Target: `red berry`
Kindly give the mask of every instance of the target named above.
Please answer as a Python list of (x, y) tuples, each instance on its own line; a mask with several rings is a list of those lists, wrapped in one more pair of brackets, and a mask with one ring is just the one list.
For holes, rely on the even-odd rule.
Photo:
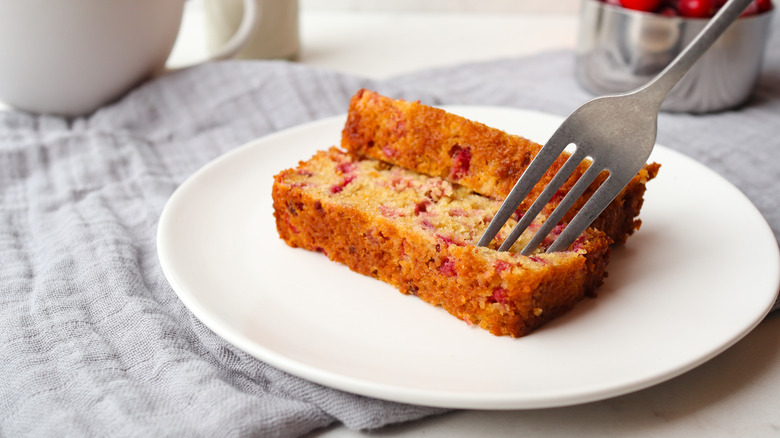
[(452, 163), (451, 167), (450, 178), (457, 180), (469, 175), (470, 162), (472, 157), (470, 147), (463, 147), (455, 146), (450, 150), (450, 154), (452, 157)]
[(755, 0), (754, 3), (757, 4), (759, 13), (765, 12), (773, 9), (773, 5), (771, 0)]
[(672, 6), (664, 6), (659, 12), (660, 15), (667, 17), (674, 17), (679, 16), (679, 14), (676, 8)]
[(507, 302), (507, 294), (508, 290), (504, 288), (500, 287), (499, 287), (495, 289), (494, 290), (492, 296), (492, 301), (497, 303), (504, 304)]
[(658, 9), (662, 2), (662, 0), (620, 0), (621, 5), (626, 8), (636, 10), (647, 12), (654, 12)]
[(707, 18), (713, 16), (716, 10), (716, 2), (713, 0), (680, 0), (678, 4), (678, 10), (681, 16), (689, 18)]
[(436, 269), (441, 273), (447, 276), (457, 276), (457, 272), (455, 268), (455, 261), (451, 256), (447, 256), (440, 266)]

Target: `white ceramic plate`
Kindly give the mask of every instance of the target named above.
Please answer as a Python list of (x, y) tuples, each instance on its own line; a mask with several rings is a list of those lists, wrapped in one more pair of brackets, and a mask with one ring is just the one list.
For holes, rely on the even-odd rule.
[[(775, 238), (762, 216), (740, 191), (706, 167), (665, 147), (657, 146), (652, 158), (663, 164), (659, 176), (650, 183), (642, 213), (643, 227), (625, 246), (614, 250), (607, 279), (596, 299), (584, 301), (572, 311), (523, 338), (496, 337), (478, 328), (472, 328), (438, 308), (330, 261), (324, 255), (288, 247), (278, 237), (272, 215), (271, 187), (273, 174), (311, 156), (315, 150), (338, 144), (345, 117), (335, 117), (294, 128), (247, 144), (205, 166), (175, 192), (163, 212), (158, 229), (158, 252), (163, 269), (174, 290), (194, 315), (221, 337), (252, 355), (289, 373), (335, 388), (372, 397), (416, 404), (461, 408), (511, 409), (561, 406), (602, 399), (638, 390), (674, 377), (710, 359), (746, 335), (771, 308), (780, 284), (780, 259)], [(544, 143), (562, 118), (541, 113), (494, 107), (447, 107), (451, 111)]]

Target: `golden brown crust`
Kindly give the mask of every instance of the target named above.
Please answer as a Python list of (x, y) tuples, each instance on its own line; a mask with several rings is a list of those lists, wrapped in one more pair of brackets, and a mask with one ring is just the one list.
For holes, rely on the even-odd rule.
[[(276, 175), (272, 191), (277, 230), (288, 245), (321, 252), (357, 272), (387, 282), (404, 293), (414, 295), (496, 335), (522, 336), (569, 309), (586, 296), (594, 296), (606, 273), (612, 240), (622, 242), (639, 227), (638, 214), (642, 206), (646, 182), (657, 176), (658, 164), (647, 165), (569, 250), (550, 254), (540, 252), (528, 257), (518, 254), (519, 243), (509, 252), (494, 251), (516, 219), (512, 218), (488, 249), (474, 245), (504, 198), (541, 146), (530, 141), (419, 103), (390, 99), (364, 89), (353, 97), (341, 144), (348, 152), (334, 148), (316, 153), (314, 157)], [(553, 199), (543, 216), (561, 200), (588, 165), (584, 163)], [(557, 161), (529, 198), (533, 199), (563, 163), (565, 156)], [(532, 201), (526, 201), (518, 211), (524, 211)], [(595, 190), (598, 179), (584, 198)]]
[[(368, 90), (360, 90), (351, 100), (348, 117), (342, 135), (342, 147), (357, 156), (366, 156), (391, 163), (429, 175), (440, 177), (467, 187), (481, 194), (498, 199), (504, 199), (542, 146), (533, 142), (441, 110), (418, 103), (392, 99)], [(592, 226), (603, 231), (616, 242), (623, 242), (641, 225), (637, 217), (642, 206), (645, 183), (656, 176), (660, 165), (654, 163), (646, 166), (596, 220)], [(566, 157), (562, 156), (552, 166), (519, 209), (525, 211), (564, 162)], [(549, 214), (588, 166), (583, 163), (553, 198), (543, 213)], [(600, 175), (563, 220), (570, 220), (607, 175)]]
[[(595, 295), (595, 289), (602, 281), (609, 256), (609, 238), (599, 231), (590, 230), (578, 241), (577, 249), (553, 254), (542, 254), (531, 257), (479, 247), (446, 234), (442, 229), (433, 229), (420, 225), (437, 214), (444, 225), (465, 218), (441, 213), (438, 206), (449, 207), (460, 201), (497, 203), (456, 188), (428, 204), (428, 211), (422, 212), (408, 204), (408, 199), (430, 199), (430, 195), (404, 178), (413, 178), (412, 172), (383, 166), (373, 160), (356, 160), (334, 148), (316, 154), (312, 159), (275, 176), (272, 192), (278, 234), (291, 246), (322, 252), (332, 260), (342, 263), (359, 273), (377, 278), (394, 286), (406, 294), (412, 294), (496, 335), (521, 336), (569, 309), (584, 297)], [(405, 181), (401, 188), (382, 181)], [(469, 201), (468, 197), (481, 198)]]

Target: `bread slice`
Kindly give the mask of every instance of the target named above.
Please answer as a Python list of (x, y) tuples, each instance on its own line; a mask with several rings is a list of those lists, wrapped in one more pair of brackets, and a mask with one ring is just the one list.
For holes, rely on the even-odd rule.
[[(380, 161), (351, 155), (334, 147), (320, 152), (294, 169), (285, 170), (275, 176), (272, 192), (275, 218), (279, 235), (288, 245), (321, 252), (334, 261), (343, 263), (356, 272), (377, 278), (443, 309), (470, 324), (479, 326), (496, 335), (522, 336), (570, 308), (586, 296), (592, 296), (605, 275), (611, 240), (602, 232), (590, 228), (566, 251), (549, 254), (540, 252), (551, 242), (546, 241), (536, 254), (524, 257), (515, 251), (530, 237), (524, 235), (510, 252), (474, 246), (501, 202), (475, 193), (470, 188)], [(498, 236), (497, 243), (501, 241), (515, 221), (515, 217)]]
[[(356, 93), (351, 100), (347, 121), (343, 130), (341, 147), (355, 155), (374, 158), (465, 186), (480, 194), (496, 199), (504, 199), (540, 149), (540, 145), (519, 136), (515, 136), (445, 111), (418, 103), (392, 99), (364, 89)], [(604, 232), (616, 242), (622, 243), (642, 224), (638, 217), (642, 205), (646, 183), (656, 176), (660, 165), (653, 163), (645, 166), (591, 226)], [(565, 161), (569, 154), (562, 154), (518, 210), (525, 211)], [(548, 215), (587, 168), (587, 163), (582, 163), (542, 212)], [(568, 222), (606, 177), (603, 173), (591, 186), (570, 212), (564, 217), (563, 222)]]

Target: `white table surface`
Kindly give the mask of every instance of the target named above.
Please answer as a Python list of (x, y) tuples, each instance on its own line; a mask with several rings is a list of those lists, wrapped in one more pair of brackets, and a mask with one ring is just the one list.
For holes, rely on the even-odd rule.
[[(459, 411), (369, 432), (356, 432), (339, 425), (312, 433), (310, 437), (325, 438), (369, 436), (391, 437), (404, 436), (451, 437), (455, 436), (528, 437), (570, 436), (587, 437), (780, 437), (780, 318), (775, 313), (744, 339), (721, 355), (694, 370), (660, 385), (628, 395), (578, 406), (524, 411)], [(309, 9), (303, 8), (301, 20), (302, 51), (299, 62), (368, 77), (382, 78), (431, 67), (528, 54), (556, 48), (574, 47), (576, 39), (576, 13), (541, 14), (537, 13), (481, 14), (458, 12), (391, 12)], [(200, 16), (195, 3), (182, 32), (185, 37), (174, 51), (173, 64), (186, 62), (204, 55)]]
[[(383, 78), (432, 67), (530, 54), (558, 48), (573, 47), (576, 41), (577, 25), (576, 9), (569, 14), (539, 13), (494, 13), (374, 11), (354, 11), (302, 8), (300, 22), (301, 52), (298, 61), (306, 64), (371, 78)], [(181, 65), (203, 58), (208, 54), (205, 48), (204, 21), (198, 2), (194, 1), (187, 4), (188, 14), (184, 21), (180, 38), (171, 57), (171, 65)]]

